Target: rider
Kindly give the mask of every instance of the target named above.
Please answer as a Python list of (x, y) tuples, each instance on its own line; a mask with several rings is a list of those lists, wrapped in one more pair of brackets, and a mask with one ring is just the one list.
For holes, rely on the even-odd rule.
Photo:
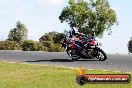
[(71, 40), (75, 42), (75, 45), (78, 50), (77, 49), (77, 54), (80, 55), (80, 52), (83, 48), (83, 46), (79, 44), (83, 41), (79, 41), (81, 40), (76, 37), (78, 36), (85, 35), (83, 34), (78, 32), (78, 28), (77, 30), (76, 25), (72, 25), (70, 30), (69, 31), (69, 35), (70, 33), (69, 38), (73, 39)]
[(69, 38), (73, 38), (77, 35), (79, 34), (78, 29), (74, 26), (73, 25), (69, 31), (69, 35), (70, 34)]

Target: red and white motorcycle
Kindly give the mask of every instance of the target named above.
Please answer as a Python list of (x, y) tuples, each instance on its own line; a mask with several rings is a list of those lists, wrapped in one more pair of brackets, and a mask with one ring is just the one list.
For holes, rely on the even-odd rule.
[[(66, 48), (66, 51), (68, 55), (73, 59), (71, 60), (77, 60), (81, 58), (84, 59), (95, 59), (95, 58), (99, 60), (100, 61), (105, 61), (107, 59), (107, 55), (105, 53), (102, 49), (98, 47), (98, 44), (95, 38), (93, 37), (95, 36), (90, 37), (85, 35), (81, 35), (81, 39), (79, 40), (83, 41), (83, 44), (82, 47), (83, 45), (83, 49), (79, 50), (77, 46), (78, 45), (82, 45), (80, 44), (79, 43), (82, 43), (82, 42), (80, 42), (77, 44), (76, 41), (72, 41), (71, 43), (70, 39), (66, 38), (64, 39), (62, 43), (62, 47)], [(79, 51), (80, 54), (78, 54)]]

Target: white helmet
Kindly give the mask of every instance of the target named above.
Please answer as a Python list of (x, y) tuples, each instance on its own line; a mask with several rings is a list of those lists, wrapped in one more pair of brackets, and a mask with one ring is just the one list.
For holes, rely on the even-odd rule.
[(72, 28), (72, 33), (75, 34), (73, 33), (78, 33), (78, 29), (75, 27)]

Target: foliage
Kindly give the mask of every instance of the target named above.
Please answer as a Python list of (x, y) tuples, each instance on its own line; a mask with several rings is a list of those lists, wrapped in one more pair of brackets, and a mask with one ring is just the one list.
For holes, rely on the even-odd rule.
[(48, 35), (50, 34), (46, 34), (42, 36), (39, 40), (40, 42), (47, 41), (53, 41), (52, 36)]
[(47, 48), (42, 45), (41, 43), (31, 40), (25, 40), (22, 45), (23, 50), (26, 51), (47, 51)]
[(112, 9), (111, 8), (109, 3), (108, 0), (89, 0), (89, 2), (87, 2), (83, 0), (69, 0), (69, 5), (63, 8), (63, 9), (59, 17), (60, 21), (63, 22), (68, 22), (69, 25), (72, 26), (74, 25), (75, 26), (80, 30), (78, 31), (83, 31), (84, 33), (91, 34), (91, 32), (95, 31), (96, 36), (101, 37), (103, 36), (104, 31), (108, 30), (112, 30), (110, 28), (116, 23), (118, 23), (117, 20), (116, 14), (114, 10)]
[(53, 38), (55, 44), (60, 44), (64, 37), (64, 33), (57, 33)]
[(56, 44), (60, 44), (62, 40), (64, 37), (64, 33), (59, 33), (54, 31), (52, 32), (46, 33), (46, 34), (42, 36), (39, 40), (41, 42), (48, 41), (52, 42)]
[(7, 41), (0, 41), (0, 50), (21, 50), (21, 48), (20, 44), (15, 42), (16, 41), (11, 41), (5, 40)]
[(128, 52), (131, 53), (132, 53), (132, 41), (131, 39), (128, 43)]
[(9, 32), (8, 39), (8, 40), (12, 41), (16, 41), (17, 43), (21, 43), (25, 40), (27, 39), (27, 27), (26, 29), (25, 25), (18, 21), (16, 24), (16, 27), (10, 30), (12, 31)]
[(48, 46), (48, 51), (51, 52), (64, 52), (66, 50), (59, 44), (51, 44), (49, 48)]
[(49, 47), (54, 43), (50, 41), (44, 41), (40, 43), (44, 44), (42, 45), (48, 48)]
[(47, 47), (47, 51), (50, 52), (64, 52), (66, 50), (60, 45), (62, 44), (54, 44), (53, 42), (49, 41), (42, 41), (44, 42), (40, 42), (42, 43), (44, 47)]
[(63, 52), (64, 50), (64, 48), (62, 48), (61, 43), (62, 39), (64, 38), (64, 34), (63, 33), (59, 33), (54, 31), (52, 32), (47, 33), (40, 38), (39, 41), (41, 43), (45, 46), (43, 47), (47, 47), (48, 51), (51, 52)]

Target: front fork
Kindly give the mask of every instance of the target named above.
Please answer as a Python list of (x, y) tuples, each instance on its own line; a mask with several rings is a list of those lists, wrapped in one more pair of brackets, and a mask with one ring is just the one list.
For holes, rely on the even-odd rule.
[(92, 56), (97, 57), (99, 55), (98, 50), (100, 48), (96, 47), (93, 49)]

